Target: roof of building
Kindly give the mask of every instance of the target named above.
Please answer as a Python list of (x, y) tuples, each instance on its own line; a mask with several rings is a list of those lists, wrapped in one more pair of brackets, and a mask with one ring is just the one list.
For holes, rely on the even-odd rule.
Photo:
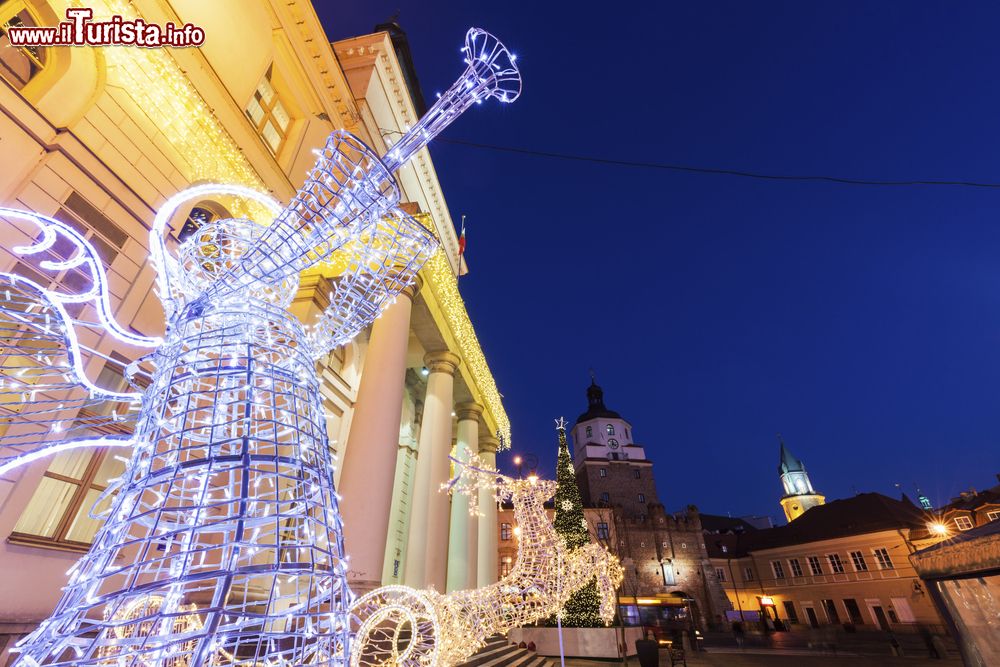
[(700, 513), (700, 517), (702, 525), (703, 531), (707, 533), (718, 534), (732, 534), (759, 530), (742, 518), (736, 518), (728, 516), (715, 515)]
[(778, 469), (779, 475), (791, 472), (805, 472), (805, 465), (787, 449), (783, 440), (779, 438), (780, 444), (779, 464)]
[(795, 520), (784, 526), (705, 538), (709, 553), (712, 557), (741, 556), (753, 551), (807, 543), (848, 536), (905, 528), (922, 528), (926, 522), (925, 514), (911, 503), (894, 499), (879, 493), (863, 493), (852, 497), (838, 500), (811, 508)]
[(402, 71), (406, 87), (409, 93), (418, 117), (423, 116), (428, 109), (418, 79), (407, 35), (394, 15), (389, 21), (376, 25), (374, 31), (388, 33)]
[(945, 511), (953, 509), (958, 510), (975, 510), (985, 505), (1000, 504), (1000, 485), (980, 492), (967, 492), (954, 499), (947, 505), (941, 509)]
[(596, 384), (596, 380), (592, 379), (592, 384), (587, 388), (588, 409), (577, 418), (575, 423), (579, 424), (582, 422), (600, 418), (621, 419), (620, 414), (607, 408), (604, 403), (602, 388)]

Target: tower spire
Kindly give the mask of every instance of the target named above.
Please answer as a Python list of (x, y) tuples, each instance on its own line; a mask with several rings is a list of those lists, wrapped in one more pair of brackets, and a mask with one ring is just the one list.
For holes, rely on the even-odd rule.
[(780, 501), (789, 523), (811, 508), (825, 503), (825, 497), (814, 490), (805, 467), (801, 460), (794, 456), (787, 447), (780, 433), (776, 435), (779, 442), (779, 461), (778, 472), (784, 491), (784, 495)]

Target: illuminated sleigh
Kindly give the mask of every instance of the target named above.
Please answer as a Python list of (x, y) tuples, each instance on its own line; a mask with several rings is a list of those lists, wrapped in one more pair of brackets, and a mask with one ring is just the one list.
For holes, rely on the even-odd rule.
[(488, 638), (561, 613), (570, 596), (596, 578), (600, 600), (600, 616), (607, 624), (613, 619), (617, 588), (624, 574), (618, 560), (601, 545), (594, 543), (570, 550), (546, 514), (544, 504), (556, 492), (556, 482), (533, 477), (519, 481), (485, 468), (474, 458), (467, 463), (454, 460), (459, 476), (452, 482), (453, 490), (466, 493), (475, 501), (478, 487), (495, 489), (497, 499), (512, 501), (515, 522), (520, 529), (517, 558), (510, 572), (495, 584), (472, 590), (461, 590), (446, 594), (393, 585), (371, 591), (354, 603), (351, 610), (356, 636), (351, 655), (351, 667), (374, 665), (413, 667), (432, 665), (447, 667), (461, 663), (482, 647)]
[[(494, 36), (474, 28), (466, 35), (466, 72), (408, 133), (381, 159), (355, 136), (339, 130), (330, 136), (306, 182), (286, 208), (264, 195), (236, 186), (205, 185), (191, 188), (170, 199), (154, 218), (149, 249), (167, 325), (163, 338), (140, 336), (115, 322), (103, 265), (92, 244), (59, 220), (10, 208), (0, 214), (32, 241), (12, 249), (25, 260), (38, 259), (34, 275), (57, 274), (82, 289), (51, 288), (23, 275), (0, 274), (0, 423), (7, 427), (0, 439), (0, 474), (52, 454), (82, 447), (120, 447), (128, 457), (124, 472), (99, 499), (109, 504), (88, 554), (75, 564), (56, 610), (18, 645), (17, 667), (53, 666), (192, 667), (223, 664), (276, 667), (347, 664), (350, 647), (352, 594), (347, 587), (347, 566), (315, 359), (352, 338), (383, 312), (436, 249), (435, 237), (397, 207), (400, 195), (392, 173), (470, 105), (491, 97), (510, 103), (520, 93), (520, 77), (511, 55)], [(276, 216), (268, 227), (237, 218), (205, 223), (172, 254), (163, 240), (168, 221), (186, 200), (219, 194), (250, 198)], [(288, 312), (300, 271), (336, 256), (346, 260), (327, 309), (307, 328)], [(83, 362), (105, 333), (126, 345), (150, 350), (145, 357), (120, 369), (132, 388), (111, 390), (89, 380)]]

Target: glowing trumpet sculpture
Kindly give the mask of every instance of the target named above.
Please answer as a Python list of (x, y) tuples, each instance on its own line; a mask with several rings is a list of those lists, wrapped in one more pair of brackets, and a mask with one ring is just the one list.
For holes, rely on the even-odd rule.
[(402, 667), (436, 666), (449, 667), (461, 663), (483, 646), (489, 637), (560, 613), (572, 594), (596, 578), (601, 599), (600, 615), (607, 624), (613, 619), (616, 600), (615, 592), (624, 575), (617, 558), (596, 542), (570, 551), (544, 511), (544, 502), (555, 494), (556, 482), (530, 477), (526, 480), (515, 480), (485, 468), (474, 458), (467, 462), (453, 460), (459, 472), (451, 490), (466, 493), (475, 500), (479, 486), (496, 490), (497, 500), (511, 500), (516, 524), (521, 530), (516, 561), (510, 573), (495, 584), (478, 589), (458, 591), (444, 595), (431, 590), (420, 591), (398, 585), (375, 589), (358, 600), (351, 609), (357, 632), (351, 655), (351, 667), (370, 665), (398, 665)]
[[(346, 665), (352, 628), (341, 523), (314, 360), (367, 327), (413, 279), (437, 245), (433, 235), (396, 207), (400, 194), (392, 173), (471, 104), (490, 97), (512, 102), (520, 92), (520, 78), (512, 57), (491, 34), (472, 28), (465, 46), (467, 70), (449, 92), (381, 159), (349, 132), (333, 132), (304, 186), (284, 209), (264, 195), (235, 186), (196, 186), (173, 197), (156, 216), (150, 239), (151, 257), (167, 321), (163, 339), (139, 336), (114, 321), (103, 265), (93, 245), (62, 221), (21, 211), (0, 208), (0, 215), (35, 241), (12, 250), (35, 267), (24, 275), (0, 274), (0, 422), (8, 427), (0, 440), (0, 474), (47, 455), (81, 447), (120, 446), (127, 455), (123, 473), (100, 498), (107, 507), (89, 552), (73, 567), (56, 611), (18, 645), (17, 667), (62, 666), (156, 667)], [(249, 197), (277, 215), (268, 227), (241, 218), (205, 223), (172, 253), (164, 240), (168, 222), (183, 202), (213, 194)], [(300, 271), (337, 254), (347, 268), (337, 281), (330, 305), (315, 324), (305, 328), (288, 312)], [(104, 389), (86, 375), (84, 362), (94, 362), (99, 339), (106, 335), (151, 351), (135, 364), (104, 358), (130, 382), (132, 389)]]

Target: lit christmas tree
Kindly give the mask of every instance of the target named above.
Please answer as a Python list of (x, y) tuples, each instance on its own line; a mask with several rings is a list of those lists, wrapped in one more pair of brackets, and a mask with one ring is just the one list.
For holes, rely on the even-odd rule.
[[(579, 548), (591, 542), (575, 471), (567, 442), (564, 418), (556, 421), (559, 440), (559, 449), (557, 467), (557, 490), (554, 498), (555, 508), (554, 525), (557, 533), (564, 538), (569, 549)], [(592, 581), (572, 595), (566, 604), (562, 622), (563, 627), (601, 627), (605, 625), (599, 614), (600, 600), (596, 580)], [(551, 619), (551, 624), (555, 624), (555, 619)]]

